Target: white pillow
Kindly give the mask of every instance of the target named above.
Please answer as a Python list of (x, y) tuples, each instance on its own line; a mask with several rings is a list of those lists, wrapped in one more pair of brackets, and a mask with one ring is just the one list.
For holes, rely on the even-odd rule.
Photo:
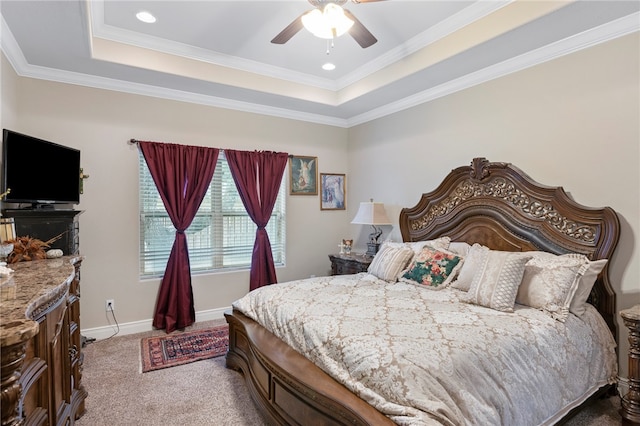
[(484, 257), (489, 250), (490, 249), (477, 243), (472, 245), (464, 259), (463, 264), (456, 279), (452, 282), (451, 286), (459, 290), (468, 291), (471, 285), (471, 283), (479, 268)]
[[(570, 304), (569, 310), (572, 313), (579, 316), (584, 314), (586, 310), (585, 305), (595, 282), (599, 274), (605, 266), (608, 260), (606, 259), (600, 259), (602, 260), (588, 261), (589, 266), (587, 270), (580, 279), (574, 296)], [(578, 254), (574, 254), (574, 256), (583, 256)]]
[(589, 264), (588, 260), (585, 256), (577, 255), (556, 255), (544, 252), (528, 252), (534, 256), (526, 265), (521, 284), (516, 295), (516, 303), (542, 310), (563, 323), (569, 315), (569, 306), (575, 294), (580, 279), (588, 268)]
[(449, 245), (448, 250), (459, 256), (463, 257), (467, 256), (472, 246), (465, 242), (456, 242), (452, 241)]
[(414, 255), (414, 252), (410, 248), (405, 246), (399, 247), (395, 247), (384, 242), (372, 261), (368, 268), (368, 273), (374, 275), (380, 279), (392, 282), (396, 282), (400, 273), (407, 265)]
[(450, 237), (442, 237), (432, 240), (421, 241), (413, 242), (396, 242), (388, 241), (383, 244), (387, 244), (393, 247), (408, 247), (412, 249), (415, 254), (419, 253), (426, 244), (434, 248), (439, 249), (448, 249), (450, 242)]
[(464, 300), (465, 302), (479, 305), (505, 312), (513, 312), (516, 295), (522, 279), (526, 263), (532, 258), (530, 254), (487, 250), (481, 250), (480, 265)]

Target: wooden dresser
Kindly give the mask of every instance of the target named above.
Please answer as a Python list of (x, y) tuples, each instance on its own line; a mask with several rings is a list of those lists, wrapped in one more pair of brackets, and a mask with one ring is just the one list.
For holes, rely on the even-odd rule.
[(70, 425), (85, 412), (84, 403), (87, 393), (81, 383), (82, 369), (82, 360), (80, 326), (80, 273), (81, 257), (68, 256), (63, 258), (22, 262), (9, 265), (15, 272), (8, 278), (0, 278), (0, 334), (1, 356), (1, 425)]

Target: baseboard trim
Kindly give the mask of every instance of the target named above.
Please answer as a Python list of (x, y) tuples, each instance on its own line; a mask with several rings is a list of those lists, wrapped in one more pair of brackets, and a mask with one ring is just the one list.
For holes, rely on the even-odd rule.
[[(99, 340), (105, 339), (117, 335), (125, 335), (154, 330), (152, 323), (152, 319), (132, 322), (109, 326), (100, 327), (85, 329), (81, 329), (82, 336)], [(221, 308), (197, 312), (196, 313), (196, 322), (206, 321), (224, 318), (224, 312), (232, 307), (227, 307), (225, 308)]]

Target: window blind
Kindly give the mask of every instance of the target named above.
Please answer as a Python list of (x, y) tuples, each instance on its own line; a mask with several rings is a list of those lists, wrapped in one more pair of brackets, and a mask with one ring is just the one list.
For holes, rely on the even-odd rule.
[[(254, 241), (257, 228), (247, 213), (239, 195), (223, 152), (220, 152), (212, 182), (192, 223), (185, 232), (189, 251), (191, 272), (224, 270), (235, 268), (246, 268), (250, 267)], [(175, 229), (165, 209), (142, 154), (139, 151), (140, 243), (140, 274), (143, 278), (163, 275), (175, 236)], [(275, 265), (285, 264), (286, 219), (285, 198), (286, 179), (283, 177), (278, 196), (267, 228)]]

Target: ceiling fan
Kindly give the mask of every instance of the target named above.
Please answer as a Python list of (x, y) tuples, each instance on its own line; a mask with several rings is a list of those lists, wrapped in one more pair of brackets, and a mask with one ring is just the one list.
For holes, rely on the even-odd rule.
[[(366, 48), (376, 43), (377, 39), (373, 35), (351, 12), (341, 7), (349, 0), (307, 0), (315, 8), (304, 13), (296, 19), (271, 40), (271, 43), (278, 44), (283, 44), (288, 41), (303, 28), (306, 28), (315, 35), (321, 38), (332, 39), (341, 35), (347, 31), (362, 48)], [(355, 3), (364, 3), (381, 1), (385, 0), (351, 0)]]

